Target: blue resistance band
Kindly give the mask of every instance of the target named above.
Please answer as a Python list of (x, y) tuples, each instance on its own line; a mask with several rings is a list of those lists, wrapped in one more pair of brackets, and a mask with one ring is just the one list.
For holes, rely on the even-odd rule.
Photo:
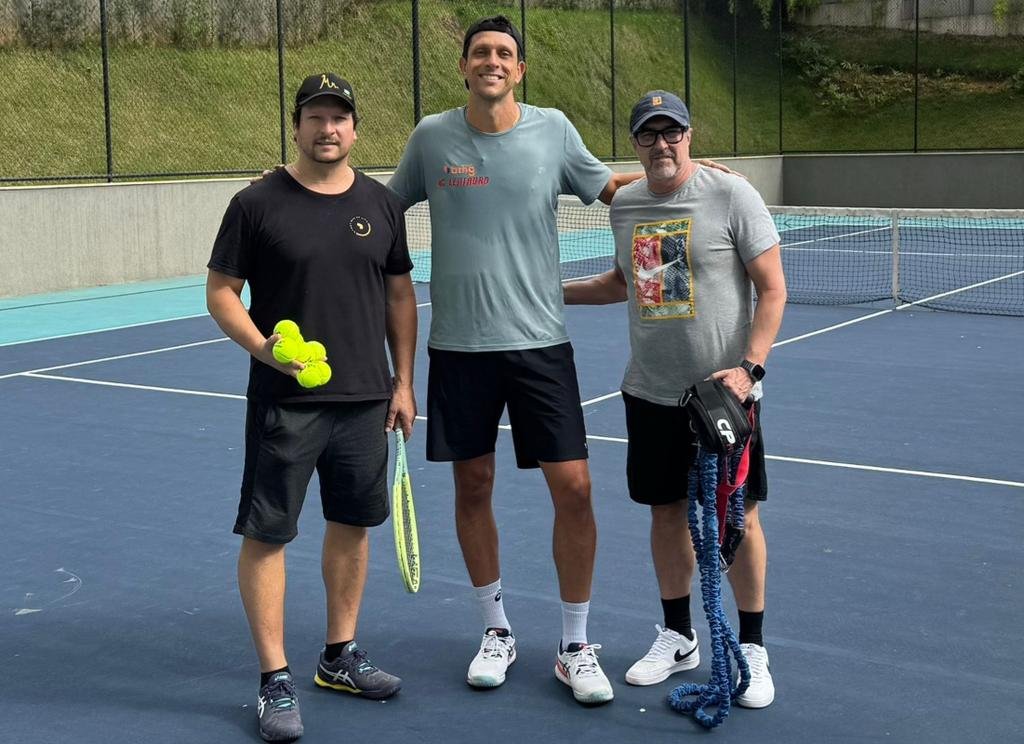
[[(692, 713), (695, 719), (707, 729), (716, 728), (728, 715), (732, 700), (746, 691), (750, 681), (750, 670), (741, 650), (737, 636), (729, 624), (722, 607), (721, 582), (724, 561), (719, 546), (717, 499), (718, 484), (728, 472), (736, 473), (743, 448), (738, 447), (728, 455), (718, 455), (699, 447), (696, 461), (689, 474), (688, 489), (688, 522), (699, 568), (702, 600), (711, 638), (712, 655), (710, 680), (707, 684), (684, 683), (670, 693), (668, 700), (672, 708), (682, 713)], [(743, 500), (746, 488), (742, 486), (730, 494), (727, 512), (729, 524), (738, 529), (743, 530)], [(739, 684), (734, 688), (730, 653), (735, 660), (739, 674)], [(715, 713), (711, 715), (704, 709), (717, 705)], [(698, 517), (698, 503), (701, 513)]]

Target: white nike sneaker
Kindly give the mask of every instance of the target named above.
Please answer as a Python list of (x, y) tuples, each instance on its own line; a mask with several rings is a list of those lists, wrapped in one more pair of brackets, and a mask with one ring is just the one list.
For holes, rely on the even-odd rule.
[(601, 648), (600, 644), (584, 644), (572, 643), (563, 651), (560, 645), (554, 672), (557, 678), (571, 688), (575, 699), (582, 704), (604, 703), (612, 700), (614, 696), (613, 690), (609, 681), (601, 669), (597, 659), (596, 650)]
[(500, 628), (489, 628), (483, 637), (480, 648), (470, 664), (467, 675), (467, 681), (469, 685), (481, 688), (488, 688), (500, 686), (505, 680), (507, 669), (516, 660), (515, 639), (508, 629)]
[(740, 648), (750, 668), (751, 678), (748, 689), (734, 700), (738, 705), (749, 708), (763, 708), (768, 706), (773, 702), (775, 694), (774, 684), (769, 668), (769, 658), (766, 649), (762, 646), (750, 643), (743, 643)]
[(655, 625), (658, 634), (650, 650), (627, 671), (625, 679), (629, 684), (643, 686), (660, 683), (676, 672), (693, 669), (699, 666), (700, 660), (697, 637), (694, 631), (692, 641), (674, 630)]

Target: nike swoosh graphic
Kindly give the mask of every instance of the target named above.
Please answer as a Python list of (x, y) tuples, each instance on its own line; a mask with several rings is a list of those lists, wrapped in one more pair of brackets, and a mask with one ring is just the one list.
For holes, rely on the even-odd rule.
[(695, 644), (694, 648), (685, 654), (681, 655), (678, 649), (675, 651), (674, 658), (677, 663), (681, 662), (687, 658), (691, 655), (696, 651), (698, 647)]
[(640, 280), (645, 281), (651, 280), (671, 266), (679, 262), (680, 257), (669, 262), (650, 268), (637, 267), (637, 275)]

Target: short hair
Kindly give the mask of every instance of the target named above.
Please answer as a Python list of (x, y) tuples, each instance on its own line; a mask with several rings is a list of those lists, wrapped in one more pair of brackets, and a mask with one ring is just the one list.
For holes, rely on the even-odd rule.
[(509, 35), (515, 40), (519, 60), (525, 60), (525, 50), (522, 36), (509, 19), (502, 14), (478, 20), (468, 28), (464, 37), (462, 58), (468, 58), (468, 53), (472, 38), (475, 34), (486, 31), (495, 31)]

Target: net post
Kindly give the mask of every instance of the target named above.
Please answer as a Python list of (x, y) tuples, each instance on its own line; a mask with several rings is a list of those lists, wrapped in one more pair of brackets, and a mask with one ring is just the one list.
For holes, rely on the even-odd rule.
[(892, 265), (892, 294), (894, 306), (898, 306), (900, 299), (899, 259), (900, 247), (900, 234), (899, 211), (894, 209), (891, 214), (891, 243)]

